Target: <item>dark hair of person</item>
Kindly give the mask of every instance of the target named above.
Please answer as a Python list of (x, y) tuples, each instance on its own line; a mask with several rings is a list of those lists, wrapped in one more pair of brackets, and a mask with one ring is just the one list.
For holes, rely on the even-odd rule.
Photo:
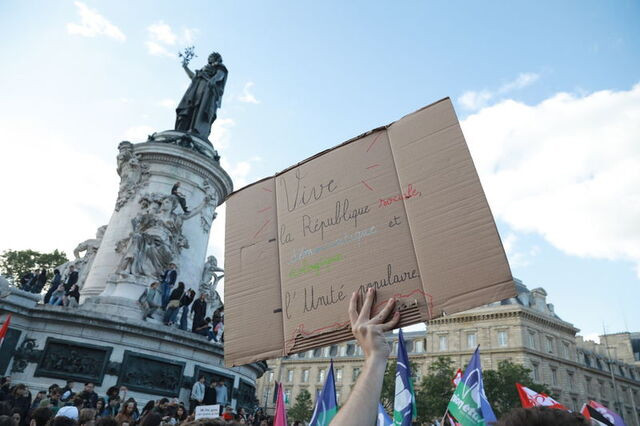
[(84, 401), (80, 396), (76, 395), (72, 398), (72, 405), (76, 407), (81, 407), (84, 405)]
[[(103, 397), (99, 397), (96, 402), (96, 407), (101, 401), (102, 405), (102, 409), (104, 409), (106, 406), (106, 401)], [(98, 414), (100, 414), (99, 412)]]
[(11, 417), (7, 415), (0, 415), (0, 426), (14, 426), (14, 421), (13, 421), (12, 417)]
[(53, 411), (46, 407), (41, 407), (34, 410), (31, 415), (31, 419), (35, 421), (36, 426), (45, 426), (49, 420), (53, 415)]
[(15, 398), (19, 397), (18, 396), (18, 394), (17, 394), (19, 390), (23, 390), (26, 389), (26, 385), (25, 385), (21, 383), (14, 386), (14, 387), (11, 392), (12, 396)]
[(513, 409), (501, 417), (495, 425), (498, 426), (542, 426), (546, 425), (589, 426), (589, 422), (585, 417), (578, 413), (545, 407), (534, 407), (532, 408), (517, 408)]
[(93, 382), (87, 382), (83, 384), (85, 385), (83, 386), (86, 386), (90, 384), (95, 386)]
[(98, 419), (96, 423), (96, 426), (118, 426), (118, 423), (113, 416), (106, 416)]
[[(153, 412), (150, 412), (145, 416), (140, 424), (140, 426), (158, 426), (161, 424), (162, 420), (162, 416), (158, 413), (151, 411)], [(96, 426), (100, 426), (102, 425), (98, 425)]]
[(54, 274), (60, 274), (60, 271), (58, 269), (54, 269)]
[[(181, 403), (176, 409), (176, 416), (175, 414), (176, 419), (180, 422), (184, 421), (187, 418), (188, 414), (187, 409)], [(182, 409), (182, 415), (178, 416), (178, 410), (179, 410)]]
[(164, 404), (169, 403), (169, 399), (167, 398), (163, 398), (159, 400), (159, 404)]
[(78, 424), (75, 420), (65, 416), (56, 416), (49, 419), (48, 426), (78, 426)]
[(155, 401), (153, 400), (151, 400), (147, 402), (143, 408), (141, 414), (141, 416), (143, 416), (152, 410), (154, 410), (153, 409), (155, 405)]
[(80, 410), (79, 415), (78, 421), (79, 425), (82, 425), (88, 423), (96, 419), (97, 412), (95, 409), (91, 408), (84, 408)]

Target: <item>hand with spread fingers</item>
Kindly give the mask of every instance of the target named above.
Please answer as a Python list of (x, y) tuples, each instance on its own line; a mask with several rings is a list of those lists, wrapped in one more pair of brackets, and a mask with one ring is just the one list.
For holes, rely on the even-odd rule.
[(362, 348), (365, 355), (365, 361), (363, 369), (347, 401), (331, 422), (331, 426), (352, 425), (358, 425), (369, 426), (376, 423), (377, 411), (387, 359), (390, 353), (390, 348), (386, 340), (385, 333), (394, 329), (400, 321), (400, 312), (394, 312), (395, 299), (389, 299), (382, 310), (371, 319), (371, 312), (375, 297), (375, 290), (371, 288), (366, 293), (360, 312), (357, 310), (361, 298), (358, 292), (353, 293), (348, 310), (352, 331), (358, 343)]

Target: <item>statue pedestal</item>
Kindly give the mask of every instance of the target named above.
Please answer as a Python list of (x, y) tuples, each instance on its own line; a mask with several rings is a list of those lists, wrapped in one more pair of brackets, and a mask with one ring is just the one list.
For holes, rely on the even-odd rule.
[[(167, 131), (152, 135), (148, 142), (133, 144), (125, 141), (119, 145), (118, 169), (121, 179), (117, 203), (81, 292), (81, 304), (97, 297), (105, 298), (101, 308), (120, 306), (127, 315), (140, 316), (139, 306), (135, 315), (124, 299), (132, 301), (137, 305), (138, 298), (151, 281), (158, 281), (163, 269), (171, 262), (177, 265), (179, 281), (183, 281), (186, 287), (197, 291), (201, 281), (211, 226), (216, 208), (232, 190), (232, 181), (226, 172), (219, 166), (217, 154), (208, 141), (178, 131)], [(185, 215), (175, 199), (167, 201), (176, 182), (180, 182), (179, 192), (183, 193), (190, 213), (203, 203), (204, 208), (195, 215)], [(125, 255), (136, 259), (129, 268), (134, 275), (125, 277), (120, 275)], [(134, 227), (142, 221), (151, 223), (149, 231), (141, 231), (133, 236)], [(129, 243), (135, 238), (139, 239), (136, 245)]]

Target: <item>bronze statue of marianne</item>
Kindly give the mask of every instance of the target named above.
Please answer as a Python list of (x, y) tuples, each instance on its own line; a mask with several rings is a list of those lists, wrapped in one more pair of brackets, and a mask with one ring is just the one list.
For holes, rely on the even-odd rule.
[(183, 68), (191, 80), (191, 84), (185, 93), (176, 110), (177, 116), (175, 130), (182, 131), (195, 134), (206, 140), (211, 132), (211, 127), (216, 118), (217, 109), (221, 106), (221, 102), (229, 70), (223, 65), (221, 55), (215, 52), (208, 56), (208, 64), (201, 69), (194, 72), (189, 69), (188, 62), (183, 62)]

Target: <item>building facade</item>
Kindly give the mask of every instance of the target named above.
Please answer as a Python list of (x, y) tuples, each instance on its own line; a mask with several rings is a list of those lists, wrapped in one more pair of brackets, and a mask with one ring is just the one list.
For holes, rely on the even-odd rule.
[[(640, 364), (631, 362), (634, 355), (632, 338), (616, 340), (608, 335), (610, 357), (606, 345), (587, 341), (576, 335), (579, 330), (556, 315), (552, 304), (546, 302), (547, 293), (541, 288), (529, 290), (517, 280), (518, 297), (460, 313), (439, 318), (428, 322), (426, 330), (404, 333), (410, 360), (419, 366), (415, 374), (417, 383), (427, 374), (429, 365), (439, 356), (449, 356), (457, 368), (464, 368), (469, 361), (477, 345), (481, 347), (481, 361), (484, 369), (497, 369), (499, 361), (508, 360), (531, 368), (533, 381), (546, 384), (561, 403), (573, 410), (580, 410), (583, 403), (590, 399), (598, 401), (622, 414), (627, 424), (640, 426), (638, 419), (640, 404)], [(268, 362), (270, 369), (257, 383), (257, 396), (260, 405), (270, 410), (274, 405), (273, 397), (275, 380), (282, 382), (290, 406), (294, 404), (295, 398), (302, 389), (309, 391), (313, 399), (324, 383), (330, 359), (334, 360), (336, 389), (339, 405), (345, 402), (362, 368), (363, 362), (362, 350), (352, 341), (298, 354)], [(397, 353), (397, 334), (388, 334), (393, 356)], [(628, 353), (626, 347), (631, 347), (631, 359)], [(616, 358), (612, 346), (618, 348)], [(614, 380), (609, 369), (613, 368)]]

